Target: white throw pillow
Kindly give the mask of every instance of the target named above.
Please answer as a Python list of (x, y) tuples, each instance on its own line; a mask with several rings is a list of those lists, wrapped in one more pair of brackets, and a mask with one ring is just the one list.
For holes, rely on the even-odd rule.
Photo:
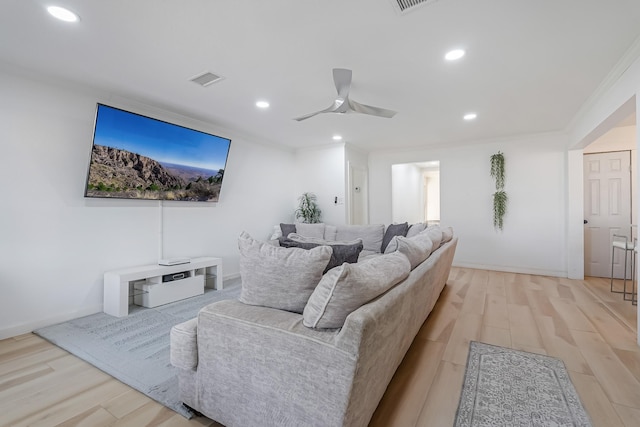
[(238, 241), (240, 252), (240, 271), (242, 286), (239, 300), (246, 304), (263, 306), (300, 313), (302, 312), (311, 294), (321, 279), (323, 272), (331, 258), (332, 250), (329, 246), (321, 246), (308, 250), (297, 248), (285, 248), (271, 245), (254, 239), (244, 231)]
[(282, 236), (282, 232), (280, 227), (279, 225), (275, 225), (273, 228), (273, 231), (270, 237), (270, 240), (275, 240)]
[(303, 311), (303, 324), (308, 327), (315, 328), (337, 328), (342, 327), (348, 315), (363, 305), (379, 296), (407, 277), (410, 271), (410, 264), (406, 256), (398, 252), (382, 255), (354, 264), (344, 264), (327, 272), (311, 295)]

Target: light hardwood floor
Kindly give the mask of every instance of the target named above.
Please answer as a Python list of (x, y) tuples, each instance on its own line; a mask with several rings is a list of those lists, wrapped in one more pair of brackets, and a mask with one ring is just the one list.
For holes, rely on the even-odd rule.
[[(372, 427), (452, 426), (464, 374), (469, 342), (473, 340), (559, 357), (566, 364), (574, 384), (595, 426), (640, 426), (640, 349), (636, 343), (636, 307), (622, 300), (622, 295), (610, 293), (607, 279), (589, 278), (585, 281), (459, 268), (453, 268), (448, 282), (433, 312), (418, 334), (387, 390), (371, 422)], [(185, 419), (75, 357), (32, 334), (0, 341), (0, 426), (220, 426), (205, 418)]]

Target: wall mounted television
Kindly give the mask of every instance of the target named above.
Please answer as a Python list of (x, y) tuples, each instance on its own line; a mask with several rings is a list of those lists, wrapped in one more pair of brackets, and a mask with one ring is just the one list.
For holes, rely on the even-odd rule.
[(85, 197), (131, 199), (193, 201), (218, 202), (232, 140), (98, 103), (96, 112), (91, 156), (85, 190)]

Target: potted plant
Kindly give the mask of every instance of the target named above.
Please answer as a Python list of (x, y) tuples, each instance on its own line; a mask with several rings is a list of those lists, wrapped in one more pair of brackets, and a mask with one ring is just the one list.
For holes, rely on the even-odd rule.
[(298, 220), (302, 220), (303, 223), (319, 223), (321, 216), (321, 211), (317, 204), (317, 198), (314, 193), (304, 192), (298, 199), (299, 205), (295, 212), (295, 218)]
[(506, 213), (506, 207), (508, 198), (506, 192), (504, 191), (505, 169), (505, 161), (503, 153), (499, 152), (492, 155), (490, 159), (491, 167), (490, 174), (495, 180), (496, 191), (493, 195), (493, 220), (495, 229), (503, 230), (504, 220), (504, 216)]

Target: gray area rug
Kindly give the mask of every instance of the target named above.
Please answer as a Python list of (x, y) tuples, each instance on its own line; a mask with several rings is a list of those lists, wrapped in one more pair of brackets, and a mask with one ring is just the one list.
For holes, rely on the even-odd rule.
[(590, 420), (582, 405), (563, 362), (557, 358), (471, 341), (464, 381), (455, 423), (455, 427), (534, 426), (591, 426)]
[(71, 353), (189, 419), (192, 415), (178, 399), (178, 385), (175, 369), (169, 362), (169, 336), (171, 327), (197, 316), (200, 309), (208, 304), (225, 299), (236, 299), (239, 295), (241, 287), (239, 278), (225, 282), (225, 288), (221, 290), (206, 289), (205, 294), (154, 308), (131, 306), (129, 316), (120, 318), (100, 313), (33, 331), (38, 335)]

